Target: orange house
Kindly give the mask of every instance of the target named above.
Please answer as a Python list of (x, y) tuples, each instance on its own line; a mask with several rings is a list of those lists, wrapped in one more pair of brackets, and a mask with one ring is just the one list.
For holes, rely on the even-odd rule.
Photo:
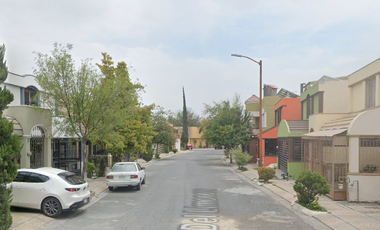
[(267, 166), (271, 164), (277, 164), (278, 160), (278, 141), (277, 137), (278, 129), (281, 120), (301, 120), (301, 107), (300, 98), (298, 97), (296, 98), (283, 98), (275, 104), (274, 108), (275, 112), (275, 126), (263, 132), (262, 137), (262, 145), (263, 147), (261, 151), (261, 155), (263, 160), (263, 166)]

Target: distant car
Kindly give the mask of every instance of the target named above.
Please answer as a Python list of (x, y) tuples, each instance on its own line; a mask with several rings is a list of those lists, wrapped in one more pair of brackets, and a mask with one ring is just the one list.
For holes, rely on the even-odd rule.
[(193, 148), (192, 144), (187, 144), (186, 147), (186, 149), (188, 149), (192, 150)]
[(13, 198), (11, 204), (13, 206), (22, 207), (41, 210), (44, 215), (51, 217), (57, 217), (64, 211), (75, 210), (89, 203), (90, 201), (90, 193), (88, 183), (80, 177), (77, 176), (73, 173), (61, 169), (48, 167), (42, 167), (44, 168), (32, 169), (19, 169), (17, 176), (14, 181), (6, 186), (11, 189)]
[(215, 145), (215, 149), (223, 149), (223, 146)]
[(135, 162), (118, 162), (120, 163), (115, 163), (111, 170), (111, 172), (107, 174), (107, 184), (110, 191), (117, 187), (126, 187), (133, 186), (137, 189), (135, 190), (140, 190), (142, 184), (145, 184), (146, 180), (145, 167), (141, 167), (139, 163)]

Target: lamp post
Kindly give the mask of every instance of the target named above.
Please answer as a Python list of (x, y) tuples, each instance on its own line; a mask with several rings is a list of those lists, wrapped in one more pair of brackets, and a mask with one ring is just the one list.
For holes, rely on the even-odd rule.
[(245, 56), (237, 54), (231, 54), (231, 56), (249, 59), (250, 60), (256, 63), (260, 66), (260, 78), (259, 82), (260, 87), (259, 96), (259, 139), (258, 150), (259, 162), (259, 166), (262, 166), (262, 157), (261, 153), (262, 149), (262, 60), (258, 61), (255, 60), (247, 56)]

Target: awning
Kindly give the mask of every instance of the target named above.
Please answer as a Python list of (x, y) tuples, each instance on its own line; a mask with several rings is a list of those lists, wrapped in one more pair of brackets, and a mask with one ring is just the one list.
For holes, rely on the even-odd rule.
[(332, 137), (338, 134), (341, 134), (347, 131), (347, 129), (332, 129), (330, 130), (323, 130), (309, 133), (302, 135), (302, 138), (308, 139), (312, 138), (321, 137)]

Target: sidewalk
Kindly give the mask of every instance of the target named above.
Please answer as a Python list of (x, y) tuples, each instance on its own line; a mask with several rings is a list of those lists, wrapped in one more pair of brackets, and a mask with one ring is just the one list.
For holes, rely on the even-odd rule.
[(265, 184), (260, 182), (257, 169), (257, 164), (251, 164), (244, 166), (249, 170), (242, 172), (236, 168), (238, 168), (236, 164), (230, 164), (228, 159), (223, 158), (224, 165), (232, 167), (234, 171), (246, 177), (257, 185), (263, 187), (289, 202), (289, 207), (305, 215), (313, 217), (332, 229), (343, 230), (359, 229), (366, 230), (380, 229), (380, 205), (376, 203), (357, 203), (353, 202), (351, 203), (344, 201), (334, 201), (327, 197), (320, 197), (320, 205), (328, 211), (326, 212), (317, 212), (309, 210), (295, 203), (296, 199), (295, 197), (296, 193), (293, 189), (294, 180), (289, 180), (289, 181), (277, 178), (281, 178), (281, 171), (277, 169), (276, 172), (276, 178), (269, 181), (270, 183)]
[[(17, 208), (13, 208), (15, 209), (11, 213), (13, 219), (13, 223), (11, 227), (12, 230), (34, 230), (46, 225), (55, 220), (54, 218), (47, 217), (37, 210), (33, 210)], [(99, 195), (103, 192), (108, 189), (106, 182), (106, 177), (101, 177), (97, 178), (88, 179), (90, 178), (85, 178), (89, 185), (91, 193), (91, 201), (88, 205), (83, 207), (82, 209), (86, 209), (88, 207), (92, 205), (94, 199), (98, 199)], [(146, 162), (146, 161), (142, 159), (138, 159), (138, 163), (143, 167), (148, 167), (149, 165), (154, 163), (158, 159), (153, 158), (150, 162)], [(163, 153), (159, 155), (161, 159), (175, 155), (172, 151), (169, 153)], [(189, 151), (180, 151), (175, 154), (179, 154), (185, 152)]]

